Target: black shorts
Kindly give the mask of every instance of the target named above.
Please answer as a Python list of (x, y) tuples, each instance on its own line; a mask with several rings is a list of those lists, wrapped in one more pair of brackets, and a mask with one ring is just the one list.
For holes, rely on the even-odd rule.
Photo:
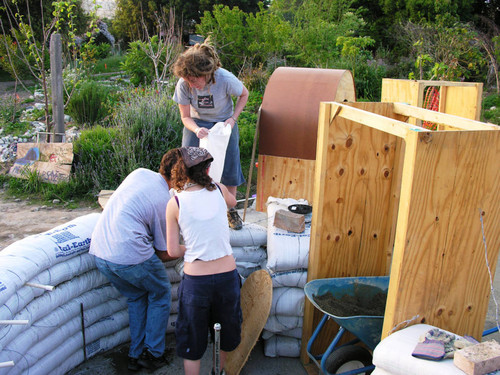
[(199, 276), (184, 275), (178, 291), (179, 303), (179, 310), (176, 325), (176, 341), (177, 353), (179, 357), (190, 360), (197, 360), (201, 359), (207, 347), (209, 330), (213, 331), (214, 323), (221, 323), (220, 349), (227, 352), (234, 350), (239, 344), (241, 340), (241, 330), (242, 314), (240, 304), (240, 294), (241, 282), (239, 273), (235, 270), (219, 274)]

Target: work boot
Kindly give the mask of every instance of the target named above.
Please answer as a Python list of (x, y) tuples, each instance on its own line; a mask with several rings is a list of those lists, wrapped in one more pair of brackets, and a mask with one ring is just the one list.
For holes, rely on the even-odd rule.
[(143, 366), (139, 365), (138, 360), (137, 358), (128, 357), (128, 370), (133, 371), (137, 371), (141, 369), (142, 367)]
[(242, 221), (236, 209), (232, 208), (227, 211), (227, 214), (229, 226), (229, 227), (235, 230), (239, 230), (242, 229)]
[(160, 357), (156, 357), (152, 354), (146, 349), (145, 348), (138, 360), (138, 364), (143, 367), (150, 370), (155, 370), (164, 366), (168, 365), (168, 362), (166, 358), (162, 354)]

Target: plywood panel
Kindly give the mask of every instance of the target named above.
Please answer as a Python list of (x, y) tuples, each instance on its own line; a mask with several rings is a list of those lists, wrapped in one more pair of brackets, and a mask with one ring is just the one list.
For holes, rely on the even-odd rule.
[(382, 83), (381, 102), (401, 102), (406, 103), (413, 106), (421, 106), (423, 96), (419, 97), (419, 85), (418, 81), (393, 79), (383, 78)]
[[(400, 143), (396, 136), (346, 119), (337, 115), (339, 107), (324, 105), (321, 110), (318, 144), (317, 170), (315, 181), (318, 185), (314, 187), (313, 213), (308, 272), (308, 280), (333, 277), (368, 276), (387, 275), (391, 251), (387, 249), (392, 242), (391, 236), (394, 211), (393, 181), (395, 160), (400, 150), (396, 148)], [(307, 338), (318, 323), (321, 314), (307, 305), (304, 321), (304, 336), (303, 345), (307, 343)], [(367, 103), (352, 103), (355, 108), (369, 109), (399, 117), (393, 113), (391, 104), (378, 105)], [(318, 338), (315, 351), (322, 352), (330, 342), (336, 328), (332, 325), (332, 331), (323, 338)]]
[(457, 333), (473, 335), (479, 340), (483, 328), (489, 297), (489, 276), (486, 266), (484, 244), (482, 238), (481, 217), (485, 224), (489, 252), (488, 261), (493, 274), (495, 269), (500, 247), (500, 210), (499, 206), (500, 178), (500, 132), (465, 132), (433, 132), (429, 138), (420, 133), (415, 144), (415, 162), (413, 168), (403, 180), (401, 189), (411, 191), (407, 205), (401, 208), (396, 237), (396, 243), (383, 333), (384, 337), (403, 321), (426, 322)]
[[(441, 114), (438, 120), (455, 131), (428, 131), (397, 120), (398, 116), (391, 112), (392, 103), (322, 103), (319, 123), (308, 280), (329, 277), (364, 276), (367, 271), (376, 276), (391, 269), (389, 291), (382, 337), (408, 324), (424, 322), (461, 334), (470, 334), (480, 339), (490, 296), (489, 276), (485, 254), (493, 277), (500, 250), (500, 129), (480, 123), (474, 130), (475, 122), (470, 120), (461, 130), (455, 126), (456, 116)], [(305, 347), (319, 320), (319, 313), (306, 301), (303, 331), (302, 361), (308, 361)], [(376, 211), (382, 221), (389, 216), (381, 225), (385, 246), (380, 246), (367, 234), (377, 231)], [(371, 178), (373, 170), (389, 167), (391, 183)], [(322, 346), (314, 353), (321, 353), (335, 335), (333, 326), (321, 338)], [(375, 159), (388, 143), (391, 157)], [(411, 112), (428, 115), (426, 110), (410, 108)], [(395, 247), (390, 264), (390, 250), (393, 242)], [(362, 233), (357, 235), (360, 224)], [(395, 120), (383, 119), (381, 115)]]
[(482, 96), (482, 84), (478, 84), (473, 86), (463, 87), (452, 86), (446, 87), (446, 96), (441, 98), (445, 103), (443, 106), (444, 110), (441, 112), (479, 121), (480, 119)]
[(9, 174), (15, 177), (23, 178), (27, 178), (29, 172), (36, 171), (42, 181), (52, 183), (67, 182), (69, 179), (73, 157), (73, 143), (19, 143), (17, 151), (17, 160), (11, 168)]
[(275, 156), (259, 155), (258, 159), (257, 178), (257, 187), (256, 210), (262, 212), (267, 211), (266, 203), (269, 196), (280, 198), (305, 199), (310, 203), (312, 202), (315, 161), (311, 160), (300, 159), (279, 157)]

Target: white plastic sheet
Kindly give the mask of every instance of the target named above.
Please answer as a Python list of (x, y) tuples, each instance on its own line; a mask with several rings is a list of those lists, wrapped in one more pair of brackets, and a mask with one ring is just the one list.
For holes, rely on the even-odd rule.
[(200, 147), (207, 149), (214, 159), (210, 167), (209, 174), (215, 182), (220, 182), (222, 176), (227, 146), (230, 138), (232, 129), (230, 125), (227, 125), (223, 122), (217, 122), (210, 130), (207, 137), (200, 139)]

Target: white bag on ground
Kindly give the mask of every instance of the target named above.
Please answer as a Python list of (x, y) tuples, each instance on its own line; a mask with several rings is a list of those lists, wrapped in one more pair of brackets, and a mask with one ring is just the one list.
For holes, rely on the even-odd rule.
[(253, 223), (243, 223), (242, 229), (238, 230), (230, 230), (230, 243), (231, 247), (252, 246), (262, 246), (266, 245), (267, 241), (267, 229), (260, 225)]
[(263, 247), (259, 246), (235, 246), (231, 248), (236, 262), (246, 262), (258, 264), (266, 260), (267, 256), (267, 252)]
[(269, 339), (264, 341), (264, 354), (269, 357), (299, 357), (300, 355), (301, 340), (295, 338), (277, 335), (275, 335)]
[(303, 317), (297, 316), (287, 316), (272, 315), (268, 319), (265, 325), (264, 329), (271, 332), (275, 333), (279, 333), (283, 331), (286, 331), (297, 328), (302, 328), (303, 322)]
[[(294, 338), (301, 339), (302, 337), (302, 327), (298, 327), (300, 328), (295, 328), (290, 330), (282, 331), (278, 334), (281, 336), (293, 337)], [(262, 337), (265, 341), (266, 340), (275, 335), (276, 333), (271, 332), (263, 329), (262, 333)]]
[(274, 272), (270, 271), (271, 281), (272, 279), (273, 288), (284, 287), (291, 287), (304, 288), (307, 281), (307, 269), (298, 269), (294, 270)]
[(303, 289), (290, 287), (282, 287), (278, 288), (273, 288), (272, 307), (271, 305), (270, 315), (291, 316), (303, 316), (304, 312), (304, 303), (305, 295)]
[(222, 176), (227, 146), (230, 138), (232, 129), (230, 125), (227, 125), (223, 122), (217, 122), (209, 131), (208, 136), (201, 139), (199, 143), (201, 148), (204, 148), (208, 150), (214, 159), (210, 166), (209, 173), (210, 177), (215, 181), (220, 182)]

